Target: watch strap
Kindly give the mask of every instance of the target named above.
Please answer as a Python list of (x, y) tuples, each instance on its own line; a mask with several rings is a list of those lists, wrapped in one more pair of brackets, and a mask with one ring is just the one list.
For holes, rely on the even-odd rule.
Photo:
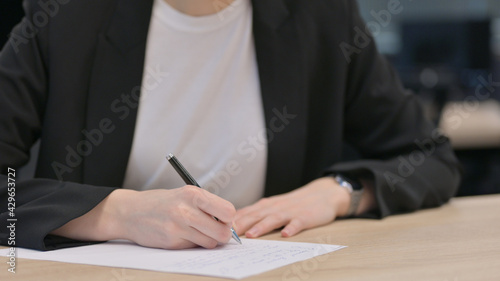
[(362, 197), (363, 191), (364, 191), (362, 186), (361, 183), (352, 180), (340, 174), (335, 174), (334, 177), (335, 181), (342, 187), (343, 187), (349, 192), (350, 198), (350, 202), (346, 217), (354, 216), (358, 208)]

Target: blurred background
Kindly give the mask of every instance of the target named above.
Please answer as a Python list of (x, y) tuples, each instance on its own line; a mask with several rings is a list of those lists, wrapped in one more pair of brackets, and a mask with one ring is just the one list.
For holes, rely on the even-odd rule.
[[(357, 0), (363, 17), (367, 23), (367, 27), (374, 36), (379, 50), (388, 57), (398, 71), (405, 86), (414, 92), (422, 100), (427, 116), (449, 136), (456, 153), (463, 165), (465, 174), (458, 196), (496, 193), (500, 193), (500, 1), (494, 0)], [(13, 25), (19, 22), (23, 14), (21, 0), (0, 0), (0, 47), (4, 44)], [(354, 157), (355, 151), (347, 149), (347, 158)], [(32, 173), (32, 169), (28, 169), (27, 175)]]
[(426, 109), (426, 113), (450, 138), (457, 155), (463, 164), (465, 175), (458, 195), (470, 195), (496, 193), (500, 193), (500, 106), (498, 102), (500, 98), (500, 1), (496, 0), (398, 0), (358, 0), (362, 16), (374, 36), (379, 50), (388, 57), (398, 71), (405, 86), (420, 97)]

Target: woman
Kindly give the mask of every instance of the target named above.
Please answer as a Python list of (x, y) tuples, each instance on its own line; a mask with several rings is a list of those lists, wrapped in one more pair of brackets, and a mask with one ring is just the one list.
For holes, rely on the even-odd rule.
[[(37, 138), (41, 138), (40, 154), (35, 179), (19, 182), (16, 188), (17, 246), (46, 250), (112, 239), (128, 239), (144, 246), (175, 249), (199, 246), (211, 248), (230, 239), (232, 223), (240, 236), (257, 237), (282, 227), (282, 237), (293, 236), (302, 230), (330, 223), (337, 218), (356, 215), (385, 216), (443, 204), (455, 193), (459, 180), (458, 165), (447, 140), (424, 118), (417, 99), (404, 90), (391, 67), (377, 52), (373, 40), (366, 32), (354, 1), (162, 0), (75, 1), (67, 2), (53, 0), (44, 2), (26, 1), (26, 20), (14, 29), (11, 39), (0, 55), (0, 152), (1, 182), (7, 182), (8, 167), (17, 168), (27, 161), (29, 148)], [(174, 153), (206, 190), (184, 185), (164, 158), (170, 152)], [(355, 147), (365, 160), (343, 162), (340, 154), (343, 140)], [(7, 204), (7, 187), (2, 185), (1, 202)], [(0, 222), (6, 223), (7, 213), (2, 213)]]

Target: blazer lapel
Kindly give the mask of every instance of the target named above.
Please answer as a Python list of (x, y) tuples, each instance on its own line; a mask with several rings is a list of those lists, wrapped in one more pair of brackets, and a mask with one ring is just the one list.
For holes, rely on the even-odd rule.
[(118, 187), (122, 185), (133, 139), (142, 78), (146, 43), (152, 7), (152, 0), (122, 0), (117, 2), (117, 7), (106, 31), (99, 35), (95, 58), (90, 85), (89, 95), (87, 103), (86, 134), (86, 141), (91, 145), (91, 149), (84, 161), (84, 182), (89, 184)]
[(268, 157), (265, 196), (283, 193), (296, 188), (304, 184), (303, 168), (305, 156), (308, 114), (308, 101), (305, 89), (305, 83), (302, 78), (303, 67), (301, 49), (301, 35), (293, 19), (289, 15), (289, 9), (283, 0), (261, 1), (253, 0), (254, 16), (254, 36), (266, 125), (268, 133)]

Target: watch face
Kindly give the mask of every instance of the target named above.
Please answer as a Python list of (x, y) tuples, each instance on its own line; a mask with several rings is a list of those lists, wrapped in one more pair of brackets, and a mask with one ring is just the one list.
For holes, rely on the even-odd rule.
[(345, 180), (342, 176), (338, 175), (336, 177), (335, 175), (335, 180), (340, 186), (346, 188), (350, 194), (351, 192), (352, 194), (353, 190), (352, 185), (346, 181)]
[[(342, 185), (341, 182), (350, 186), (347, 188), (349, 188), (353, 190), (361, 190), (362, 188), (362, 187), (361, 183), (357, 181), (342, 175), (338, 174), (337, 174), (335, 178), (336, 178), (340, 185)], [(345, 187), (347, 187), (346, 185)]]

